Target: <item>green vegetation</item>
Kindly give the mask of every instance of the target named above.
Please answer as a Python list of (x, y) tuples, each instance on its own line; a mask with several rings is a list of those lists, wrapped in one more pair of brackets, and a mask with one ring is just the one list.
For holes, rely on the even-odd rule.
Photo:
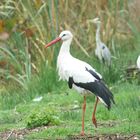
[[(43, 99), (39, 102), (35, 102), (31, 101), (27, 103), (22, 103), (17, 105), (15, 109), (9, 110), (1, 111), (0, 120), (1, 127), (0, 131), (3, 132), (10, 129), (15, 129), (24, 128), (28, 126), (33, 127), (41, 125), (44, 126), (44, 123), (48, 124), (48, 120), (51, 120), (53, 122), (46, 125), (50, 127), (42, 127), (45, 128), (37, 132), (32, 132), (28, 135), (24, 135), (27, 139), (42, 138), (66, 138), (70, 135), (75, 135), (80, 133), (81, 129), (81, 112), (82, 114), (81, 104), (83, 100), (82, 96), (79, 96), (75, 91), (67, 90), (68, 93), (62, 92), (59, 94), (53, 93), (43, 95)], [(127, 83), (125, 84), (119, 84), (112, 88), (116, 101), (116, 105), (113, 105), (112, 109), (109, 111), (105, 108), (103, 104), (99, 103), (97, 110), (96, 116), (98, 124), (98, 128), (95, 128), (92, 123), (91, 119), (94, 101), (94, 96), (89, 96), (87, 99), (87, 106), (85, 122), (85, 131), (93, 135), (105, 133), (111, 134), (115, 133), (128, 134), (135, 134), (140, 135), (140, 126), (138, 125), (140, 116), (140, 100), (138, 99), (140, 92), (140, 87), (132, 84)]]
[(27, 127), (29, 128), (33, 128), (41, 126), (54, 125), (58, 125), (59, 123), (58, 115), (57, 117), (56, 114), (57, 116), (56, 108), (54, 109), (51, 108), (51, 106), (47, 106), (49, 107), (45, 107), (45, 109), (42, 108), (38, 108), (40, 109), (35, 111), (28, 117), (27, 122)]
[[(77, 135), (81, 130), (81, 106), (84, 98), (72, 90), (69, 90), (66, 82), (60, 81), (56, 70), (56, 61), (60, 44), (48, 49), (44, 48), (45, 44), (53, 39), (63, 30), (68, 29), (74, 34), (74, 42), (73, 40), (71, 51), (74, 56), (91, 64), (96, 70), (102, 74), (104, 79), (115, 96), (116, 105), (113, 105), (111, 110), (109, 111), (101, 104), (99, 104), (96, 115), (99, 127), (95, 128), (92, 124), (91, 119), (94, 100), (94, 96), (87, 97), (87, 107), (85, 123), (85, 132), (95, 135), (107, 133), (108, 134), (122, 133), (123, 134), (135, 134), (140, 135), (140, 126), (138, 125), (140, 121), (140, 91), (139, 80), (134, 71), (134, 73), (130, 80), (127, 80), (126, 69), (130, 66), (135, 64), (140, 51), (139, 43), (140, 37), (139, 18), (139, 0), (132, 1), (120, 0), (116, 1), (108, 0), (93, 0), (69, 1), (49, 0), (45, 1), (39, 0), (34, 1), (24, 0), (3, 0), (0, 3), (0, 76), (1, 79), (0, 84), (0, 135), (9, 131), (27, 129), (30, 132), (23, 135), (27, 139), (42, 138), (67, 138), (71, 135)], [(102, 39), (110, 49), (113, 55), (112, 59), (113, 63), (111, 69), (99, 63), (94, 54), (95, 46), (95, 32), (96, 28), (93, 24), (88, 22), (88, 19), (92, 19), (98, 16), (102, 22), (101, 35)], [(34, 102), (33, 99), (40, 96), (44, 98), (39, 102)], [(36, 128), (40, 130), (38, 132), (30, 131)]]

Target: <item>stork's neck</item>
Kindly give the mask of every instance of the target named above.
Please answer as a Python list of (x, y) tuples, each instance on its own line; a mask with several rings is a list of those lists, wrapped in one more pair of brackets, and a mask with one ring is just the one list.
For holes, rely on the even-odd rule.
[(99, 45), (100, 47), (100, 41), (101, 43), (100, 36), (100, 24), (97, 24), (96, 36), (96, 40), (97, 46)]
[(63, 41), (62, 45), (60, 49), (59, 55), (64, 54), (70, 54), (70, 47), (72, 40), (72, 38), (66, 41)]

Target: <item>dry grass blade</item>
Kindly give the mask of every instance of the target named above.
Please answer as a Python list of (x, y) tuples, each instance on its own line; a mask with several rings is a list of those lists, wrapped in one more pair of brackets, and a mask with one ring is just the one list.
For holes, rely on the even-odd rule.
[(76, 43), (84, 53), (87, 57), (90, 57), (88, 53), (80, 43), (77, 39), (78, 38), (74, 38), (74, 40)]
[[(43, 61), (45, 61), (45, 57), (42, 51), (39, 47), (37, 43), (32, 39), (31, 40), (31, 41), (34, 45), (40, 54), (41, 57)], [(41, 40), (40, 42), (42, 42)]]

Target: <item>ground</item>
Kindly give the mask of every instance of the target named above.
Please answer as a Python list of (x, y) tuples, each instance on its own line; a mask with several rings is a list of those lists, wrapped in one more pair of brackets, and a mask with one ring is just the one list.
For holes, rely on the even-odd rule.
[[(140, 136), (139, 138), (136, 134), (132, 134), (126, 135), (118, 133), (119, 134), (101, 134), (93, 136), (94, 135), (89, 134), (85, 134), (85, 136), (77, 135), (70, 135), (63, 139), (64, 138), (58, 138), (58, 140), (66, 140), (64, 139), (73, 140), (94, 140), (92, 139), (97, 140), (127, 140), (125, 139), (130, 140), (139, 140)], [(37, 133), (48, 128), (49, 127), (38, 127), (40, 128), (30, 129), (23, 129), (8, 131), (0, 133), (0, 138), (4, 140), (17, 139), (21, 140), (25, 138), (26, 136), (27, 135), (33, 133)], [(46, 140), (51, 140), (48, 138), (43, 138)], [(37, 138), (39, 140), (41, 140), (42, 138)]]
[[(82, 137), (79, 135), (81, 130), (81, 120), (83, 97), (76, 93), (75, 91), (67, 90), (67, 92), (63, 92), (58, 94), (54, 93), (50, 93), (42, 95), (43, 99), (39, 102), (35, 102), (32, 100), (28, 102), (20, 103), (13, 108), (5, 110), (0, 110), (0, 138), (4, 140), (21, 139), (36, 139), (41, 140), (46, 139), (51, 140), (55, 139), (64, 140), (71, 139), (75, 140), (80, 139), (111, 140), (123, 140), (127, 139), (132, 140), (136, 140), (140, 139), (140, 107), (139, 109), (140, 103), (140, 98), (139, 94), (140, 88), (139, 86), (127, 83), (122, 85), (116, 85), (116, 87), (111, 87), (114, 94), (116, 105), (113, 105), (109, 112), (100, 101), (97, 108), (96, 117), (98, 126), (96, 129), (93, 125), (91, 119), (94, 104), (95, 100), (95, 96), (87, 96), (87, 106), (85, 120), (85, 131), (86, 135)], [(43, 125), (39, 127), (35, 126), (36, 122), (32, 120), (30, 116), (34, 116), (32, 117), (38, 116), (38, 118), (34, 118), (38, 120), (37, 124), (41, 120), (43, 115), (39, 116), (40, 113), (49, 115), (50, 109), (55, 109), (56, 116), (59, 121), (59, 123), (55, 125), (53, 124)], [(33, 128), (28, 128), (27, 125), (29, 122), (33, 123)]]

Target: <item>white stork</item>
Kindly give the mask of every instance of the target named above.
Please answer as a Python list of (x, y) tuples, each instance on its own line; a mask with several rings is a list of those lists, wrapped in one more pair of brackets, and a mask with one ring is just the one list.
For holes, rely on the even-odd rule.
[(96, 108), (98, 101), (99, 100), (104, 103), (107, 108), (110, 109), (111, 107), (111, 102), (115, 103), (113, 98), (113, 94), (111, 92), (102, 81), (102, 76), (93, 68), (87, 63), (78, 59), (73, 57), (70, 53), (70, 47), (72, 40), (73, 36), (71, 32), (69, 31), (64, 31), (60, 33), (59, 37), (52, 41), (44, 47), (46, 47), (46, 48), (57, 42), (62, 40), (63, 42), (61, 47), (60, 50), (57, 61), (57, 66), (59, 75), (61, 80), (66, 80), (68, 83), (69, 88), (73, 88), (77, 90), (80, 93), (84, 95), (84, 101), (82, 109), (83, 109), (82, 118), (82, 128), (81, 135), (84, 135), (84, 120), (86, 105), (86, 93), (89, 92), (94, 93), (97, 98), (96, 101), (92, 117), (92, 121), (95, 126), (97, 127), (97, 125), (95, 115)]
[(137, 67), (140, 71), (140, 54), (137, 59)]
[(97, 28), (96, 33), (96, 45), (95, 54), (100, 61), (105, 63), (106, 65), (110, 66), (111, 64), (111, 54), (109, 48), (101, 41), (100, 36), (100, 30), (101, 20), (100, 22), (99, 18), (96, 18), (92, 20), (88, 20), (91, 22), (95, 24), (96, 24)]

